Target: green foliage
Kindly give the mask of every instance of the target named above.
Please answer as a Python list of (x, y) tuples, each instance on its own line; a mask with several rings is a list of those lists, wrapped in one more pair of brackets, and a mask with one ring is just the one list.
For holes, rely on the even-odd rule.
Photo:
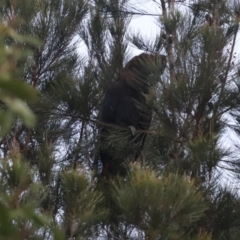
[(6, 46), (5, 43), (6, 39), (11, 39), (18, 42), (20, 44), (24, 44), (26, 43), (35, 46), (40, 43), (38, 41), (31, 38), (23, 37), (15, 32), (12, 28), (1, 23), (0, 26), (0, 30), (1, 34), (0, 39), (0, 72), (1, 70), (0, 82), (1, 100), (2, 104), (0, 112), (1, 137), (5, 136), (10, 129), (12, 125), (14, 119), (14, 115), (20, 116), (23, 120), (26, 126), (30, 127), (34, 126), (35, 120), (35, 116), (29, 107), (25, 103), (25, 101), (31, 101), (36, 100), (37, 93), (36, 90), (27, 84), (20, 80), (22, 78), (16, 74), (17, 65), (19, 61), (23, 61), (30, 55), (30, 51), (22, 51), (20, 46)]
[[(203, 240), (235, 240), (239, 239), (240, 217), (239, 194), (233, 189), (222, 187), (224, 172), (238, 177), (239, 171), (239, 147), (224, 147), (226, 129), (239, 136), (239, 115), (240, 97), (239, 60), (235, 50), (239, 29), (239, 4), (235, 1), (190, 1), (182, 7), (183, 1), (152, 1), (159, 11), (156, 36), (150, 38), (128, 30), (131, 19), (145, 13), (127, 0), (61, 0), (37, 1), (33, 0), (17, 1), (1, 0), (0, 5), (0, 187), (0, 239), (146, 239), (172, 240), (176, 239)], [(139, 164), (132, 165), (133, 147), (127, 142), (132, 135), (129, 129), (109, 125), (110, 132), (105, 147), (115, 149), (111, 155), (123, 161), (124, 177), (100, 176), (101, 167), (98, 154), (100, 144), (98, 134), (101, 124), (98, 120), (101, 113), (102, 98), (110, 84), (116, 81), (123, 67), (133, 54), (130, 50), (131, 44), (143, 51), (166, 55), (167, 66), (161, 78), (156, 74), (151, 75), (152, 80), (158, 80), (156, 88), (151, 90), (148, 106), (153, 109), (153, 119)], [(137, 131), (136, 138), (142, 133)]]
[(184, 227), (199, 220), (202, 216), (207, 207), (203, 202), (203, 198), (192, 182), (185, 176), (170, 174), (166, 176), (158, 176), (153, 172), (148, 169), (143, 169), (139, 167), (133, 167), (129, 180), (126, 182), (122, 182), (120, 185), (115, 187), (114, 199), (122, 214), (124, 220), (144, 232), (146, 239), (182, 239), (184, 235)]
[(66, 230), (67, 236), (71, 238), (75, 237), (79, 237), (81, 239), (88, 236), (92, 236), (91, 228), (102, 220), (106, 214), (104, 210), (100, 209), (99, 206), (103, 200), (102, 194), (94, 189), (94, 185), (90, 182), (87, 176), (76, 171), (69, 172), (61, 173), (61, 185), (63, 193), (63, 205), (65, 214), (64, 215), (63, 226)]
[(4, 239), (12, 239), (19, 238), (24, 239), (26, 235), (35, 240), (40, 229), (44, 230), (48, 224), (49, 227), (49, 231), (57, 231), (52, 225), (49, 216), (41, 213), (40, 207), (42, 202), (46, 196), (46, 188), (43, 187), (41, 183), (33, 180), (34, 176), (34, 172), (31, 173), (29, 165), (21, 159), (19, 154), (13, 149), (12, 155), (2, 161), (0, 171), (0, 207), (1, 211), (0, 224), (0, 236)]

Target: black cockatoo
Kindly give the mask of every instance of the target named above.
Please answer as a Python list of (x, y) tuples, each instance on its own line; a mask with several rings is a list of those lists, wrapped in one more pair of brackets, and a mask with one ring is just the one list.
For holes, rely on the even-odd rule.
[[(101, 119), (102, 125), (100, 133), (100, 139), (101, 143), (100, 150), (100, 158), (103, 166), (102, 175), (114, 174), (125, 174), (126, 170), (124, 164), (126, 159), (132, 156), (132, 160), (137, 160), (145, 143), (146, 133), (141, 132), (141, 130), (148, 130), (150, 126), (152, 115), (152, 110), (150, 105), (148, 102), (148, 97), (151, 88), (159, 81), (160, 77), (164, 70), (166, 65), (166, 57), (163, 55), (159, 55), (143, 53), (134, 57), (128, 62), (122, 70), (117, 81), (107, 90), (103, 101)], [(125, 138), (125, 146), (121, 141)], [(127, 133), (127, 138), (122, 137)]]

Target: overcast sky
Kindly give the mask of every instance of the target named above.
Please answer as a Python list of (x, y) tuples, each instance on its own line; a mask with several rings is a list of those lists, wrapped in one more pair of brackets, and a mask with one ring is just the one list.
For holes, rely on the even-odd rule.
[[(150, 39), (155, 37), (159, 30), (159, 28), (157, 25), (157, 17), (144, 15), (144, 16), (139, 15), (135, 15), (132, 20), (129, 26), (129, 28), (130, 32), (134, 32), (135, 33), (139, 32), (143, 35)], [(150, 1), (146, 0), (137, 1), (135, 0), (131, 0), (130, 3), (131, 8), (136, 8), (136, 11), (143, 11), (150, 14), (160, 14), (161, 10), (159, 9), (158, 9), (157, 5)], [(132, 50), (133, 50), (133, 54), (136, 55), (140, 53), (141, 51), (133, 47)]]

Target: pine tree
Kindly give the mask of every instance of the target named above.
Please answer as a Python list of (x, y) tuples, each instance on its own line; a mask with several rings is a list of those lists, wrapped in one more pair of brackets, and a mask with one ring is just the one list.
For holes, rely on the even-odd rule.
[[(0, 236), (4, 239), (107, 239), (168, 239), (211, 240), (238, 239), (240, 226), (240, 205), (237, 189), (222, 185), (222, 175), (231, 173), (237, 183), (239, 171), (238, 146), (225, 149), (222, 138), (230, 130), (239, 136), (239, 67), (237, 51), (240, 5), (238, 1), (206, 0), (184, 2), (171, 0), (151, 1), (159, 8), (158, 23), (159, 31), (152, 41), (129, 31), (129, 24), (134, 16), (144, 14), (127, 0), (100, 0), (86, 1), (82, 0), (14, 1), (2, 0), (0, 4), (1, 29), (0, 46), (1, 57), (0, 62), (1, 75), (0, 80), (1, 98), (0, 124), (1, 128), (0, 201)], [(102, 98), (110, 85), (116, 81), (124, 65), (133, 55), (128, 43), (147, 53), (167, 55), (167, 67), (152, 95), (153, 118), (140, 163), (131, 164), (131, 158), (125, 160), (129, 171), (125, 177), (116, 176), (106, 179), (100, 176), (101, 166), (99, 155), (99, 131), (103, 123), (99, 122)], [(128, 128), (121, 134), (113, 128), (111, 142), (124, 150), (126, 134), (131, 134)], [(37, 120), (34, 126), (34, 115)]]

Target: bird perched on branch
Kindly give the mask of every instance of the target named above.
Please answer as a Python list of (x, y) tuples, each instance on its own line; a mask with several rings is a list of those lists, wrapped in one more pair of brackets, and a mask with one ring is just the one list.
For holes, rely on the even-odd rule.
[(136, 160), (140, 155), (143, 148), (146, 136), (147, 134), (143, 132), (149, 129), (152, 117), (152, 110), (148, 100), (151, 88), (159, 81), (160, 77), (164, 70), (166, 65), (166, 57), (163, 55), (159, 55), (143, 53), (132, 58), (125, 66), (120, 73), (118, 79), (107, 91), (103, 100), (101, 120), (102, 124), (100, 135), (101, 146), (100, 147), (100, 158), (103, 166), (102, 175), (114, 174), (126, 174), (126, 169), (123, 163), (126, 163), (126, 159), (132, 158), (132, 160)]

